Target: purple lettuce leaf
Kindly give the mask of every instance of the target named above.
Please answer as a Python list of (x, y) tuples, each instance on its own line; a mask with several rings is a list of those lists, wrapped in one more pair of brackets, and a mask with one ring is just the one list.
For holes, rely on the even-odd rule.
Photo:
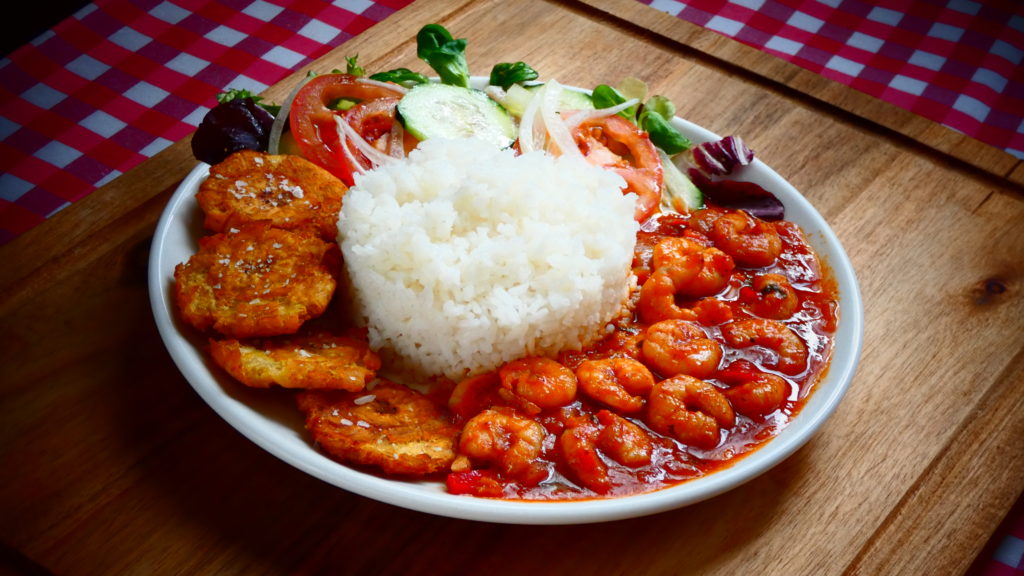
[(770, 221), (782, 220), (786, 212), (781, 201), (772, 193), (755, 183), (730, 180), (713, 180), (701, 171), (691, 168), (688, 174), (696, 186), (704, 193), (705, 199), (716, 205), (726, 208), (743, 210), (758, 218)]

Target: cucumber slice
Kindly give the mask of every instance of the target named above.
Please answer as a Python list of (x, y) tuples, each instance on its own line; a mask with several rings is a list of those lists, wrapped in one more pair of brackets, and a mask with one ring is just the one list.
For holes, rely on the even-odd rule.
[(586, 93), (562, 87), (563, 89), (560, 94), (559, 110), (589, 110), (595, 108), (591, 97)]
[(534, 95), (534, 91), (518, 84), (513, 84), (505, 93), (501, 99), (502, 105), (515, 117), (520, 118), (526, 109)]
[(684, 214), (704, 208), (704, 197), (702, 193), (686, 174), (684, 174), (664, 151), (657, 149), (663, 165), (664, 183), (662, 203), (668, 208)]
[(407, 131), (419, 140), (434, 138), (458, 138), (475, 137), (492, 142), (500, 148), (507, 148), (516, 140), (516, 126), (508, 112), (499, 104), (487, 96), (483, 91), (438, 83), (428, 83), (415, 86), (402, 98), (397, 107), (398, 117)]
[[(525, 86), (514, 84), (507, 91), (501, 102), (511, 115), (521, 117), (538, 89), (543, 85), (540, 84)], [(559, 110), (585, 110), (594, 109), (594, 105), (589, 95), (583, 92), (563, 87), (559, 100)]]

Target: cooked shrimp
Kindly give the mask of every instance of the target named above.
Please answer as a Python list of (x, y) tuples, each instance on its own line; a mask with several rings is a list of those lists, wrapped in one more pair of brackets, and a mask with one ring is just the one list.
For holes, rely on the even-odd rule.
[(721, 345), (707, 336), (703, 329), (694, 323), (682, 320), (663, 320), (652, 325), (647, 329), (646, 336), (642, 346), (642, 357), (644, 362), (655, 371), (665, 377), (685, 374), (699, 378), (707, 378), (717, 370), (723, 354)]
[(716, 326), (733, 320), (734, 314), (732, 307), (726, 302), (712, 297), (707, 297), (701, 299), (695, 303), (691, 309), (696, 315), (696, 321), (700, 324), (706, 326)]
[(600, 455), (603, 454), (612, 460), (627, 467), (639, 467), (650, 463), (653, 451), (653, 445), (650, 438), (644, 429), (630, 421), (607, 410), (601, 410), (597, 415), (599, 426), (593, 423), (586, 424), (565, 430), (559, 438), (558, 445), (575, 479), (586, 487), (599, 493), (607, 493), (612, 487), (608, 465)]
[[(661, 240), (655, 245), (652, 256), (652, 263), (656, 270), (664, 266), (676, 266), (694, 268), (694, 274), (687, 280), (676, 285), (677, 292), (685, 296), (697, 298), (718, 293), (728, 284), (730, 276), (735, 266), (733, 258), (717, 248), (705, 246), (693, 239), (684, 237), (668, 237)], [(691, 254), (697, 254), (700, 258), (691, 258)]]
[(711, 207), (706, 207), (692, 213), (687, 221), (689, 229), (700, 233), (706, 236), (710, 231), (715, 220), (716, 220), (727, 212), (725, 208)]
[(627, 357), (615, 357), (583, 361), (576, 370), (579, 388), (588, 396), (623, 413), (637, 412), (643, 408), (646, 396), (654, 385), (654, 378), (649, 369), (640, 361)]
[[(697, 316), (694, 311), (679, 305), (676, 300), (676, 295), (679, 291), (678, 287), (684, 284), (696, 275), (696, 267), (667, 266), (658, 269), (642, 284), (636, 308), (640, 319), (646, 323), (652, 323), (668, 319), (695, 320)], [(690, 258), (699, 259), (699, 255), (693, 254)]]
[(653, 452), (653, 444), (649, 435), (643, 428), (627, 419), (608, 410), (600, 410), (596, 416), (603, 427), (598, 439), (598, 445), (601, 450), (612, 459), (623, 465), (631, 467), (639, 467), (650, 463)]
[(608, 466), (602, 459), (598, 453), (597, 447), (598, 427), (591, 425), (585, 425), (567, 429), (559, 436), (558, 447), (562, 454), (568, 467), (572, 472), (575, 480), (584, 486), (598, 493), (607, 493), (611, 487), (611, 483), (608, 472)]
[(618, 330), (606, 340), (610, 345), (618, 354), (630, 357), (636, 359), (640, 358), (642, 342), (644, 337), (644, 331), (638, 328), (631, 328), (627, 330), (623, 329)]
[(773, 224), (754, 217), (743, 211), (728, 212), (714, 220), (708, 234), (717, 247), (731, 256), (738, 265), (755, 268), (769, 266), (774, 262), (781, 252), (781, 240)]
[(762, 417), (782, 408), (790, 393), (790, 384), (783, 378), (777, 375), (760, 371), (752, 366), (735, 369), (725, 369), (715, 376), (721, 381), (731, 386), (722, 392), (729, 400), (735, 411), (749, 417)]
[(791, 317), (796, 311), (800, 304), (799, 297), (787, 277), (781, 274), (772, 273), (756, 276), (753, 280), (751, 286), (740, 291), (740, 298), (755, 315), (768, 319), (781, 320)]
[(636, 309), (642, 321), (651, 323), (666, 319), (677, 319), (694, 320), (697, 316), (695, 311), (680, 306), (676, 301), (677, 295), (690, 298), (701, 298), (719, 293), (727, 286), (735, 265), (732, 258), (717, 248), (707, 247), (688, 237), (668, 237), (660, 240), (654, 247), (651, 261), (654, 271), (642, 284)]
[(498, 392), (500, 385), (500, 380), (496, 372), (487, 372), (482, 374), (469, 377), (459, 382), (452, 391), (449, 397), (448, 406), (452, 413), (462, 418), (467, 419), (487, 408), (502, 403)]
[(546, 467), (538, 461), (542, 452), (545, 435), (545, 428), (536, 421), (517, 415), (512, 409), (506, 408), (486, 409), (470, 419), (464, 426), (458, 444), (460, 453), (472, 461), (495, 465), (504, 476), (527, 485), (536, 485), (545, 479), (548, 474)]
[(731, 322), (722, 326), (722, 335), (728, 344), (737, 348), (744, 348), (756, 345), (773, 350), (778, 358), (774, 368), (788, 375), (800, 374), (806, 368), (809, 354), (806, 344), (795, 332), (786, 325), (776, 320), (756, 318), (748, 318)]
[(662, 381), (656, 384), (649, 399), (647, 414), (647, 422), (655, 431), (670, 436), (683, 443), (704, 449), (711, 449), (718, 445), (721, 439), (721, 430), (731, 428), (735, 423), (735, 413), (725, 396), (713, 385), (705, 381), (686, 375), (680, 375)]
[(527, 357), (508, 362), (498, 370), (501, 383), (500, 395), (511, 403), (521, 408), (529, 414), (536, 414), (546, 409), (563, 407), (576, 399), (577, 379), (573, 371), (555, 360), (543, 357)]

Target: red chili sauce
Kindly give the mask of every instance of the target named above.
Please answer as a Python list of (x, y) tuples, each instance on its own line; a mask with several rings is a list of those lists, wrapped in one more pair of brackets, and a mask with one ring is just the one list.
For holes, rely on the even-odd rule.
[[(634, 394), (642, 407), (624, 412), (597, 400), (579, 381), (570, 401), (555, 401), (556, 406), (538, 405), (521, 396), (514, 384), (502, 381), (501, 370), (461, 384), (461, 395), (450, 403), (463, 425), (478, 417), (478, 427), (464, 429), (459, 459), (446, 480), (450, 493), (509, 499), (560, 500), (617, 497), (661, 489), (726, 468), (779, 433), (796, 414), (828, 367), (838, 315), (838, 297), (835, 283), (797, 225), (786, 221), (763, 222), (740, 212), (710, 206), (691, 215), (661, 214), (646, 222), (638, 234), (633, 267), (638, 286), (630, 296), (630, 312), (611, 323), (607, 337), (584, 349), (562, 353), (557, 362), (573, 373), (587, 360), (630, 357), (644, 364), (661, 387)], [(663, 320), (639, 312), (646, 284), (656, 275), (673, 278), (671, 299), (659, 301), (683, 318), (663, 319), (698, 327), (702, 337), (717, 343), (722, 355), (697, 377), (667, 373), (645, 350), (645, 340), (652, 338), (650, 328)], [(674, 290), (694, 278), (676, 270), (656, 271), (674, 264), (718, 267), (722, 287)], [(657, 246), (667, 238), (688, 239), (680, 244), (712, 251), (684, 260), (659, 259)], [(771, 252), (757, 233), (777, 236), (778, 254), (767, 263), (742, 254), (743, 248)], [(764, 394), (731, 391), (750, 382), (773, 381)], [(691, 441), (675, 432), (709, 427), (714, 435)], [(733, 418), (724, 425), (707, 414), (732, 410)], [(729, 228), (721, 218), (729, 214), (741, 226)], [(754, 410), (742, 401), (753, 397)], [(467, 444), (474, 433), (480, 442)], [(488, 408), (491, 421), (480, 415)], [(694, 383), (709, 383), (713, 391)], [(709, 361), (698, 354), (696, 363)], [(712, 294), (692, 296), (702, 290)], [(779, 351), (792, 361), (786, 364)]]

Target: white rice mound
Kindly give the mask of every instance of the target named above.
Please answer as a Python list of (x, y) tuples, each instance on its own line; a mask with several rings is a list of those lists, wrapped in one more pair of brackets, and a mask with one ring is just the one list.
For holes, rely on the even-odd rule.
[(578, 158), (554, 157), (540, 151), (519, 156), (476, 139), (452, 140), (433, 139), (422, 142), (408, 157), (358, 176), (344, 198), (338, 227), (356, 318), (368, 327), (370, 345), (402, 373), (419, 377), (444, 376), (454, 380), (496, 368), (505, 362), (526, 355), (551, 355), (564, 349), (577, 349), (602, 335), (608, 322), (622, 312), (633, 280), (631, 265), (638, 226), (633, 217), (635, 194), (623, 195), (623, 178)]

